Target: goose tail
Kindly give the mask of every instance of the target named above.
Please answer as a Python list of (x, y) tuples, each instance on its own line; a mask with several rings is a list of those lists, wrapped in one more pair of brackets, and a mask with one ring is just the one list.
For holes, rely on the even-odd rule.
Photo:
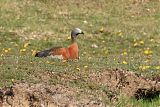
[(35, 57), (45, 57), (49, 56), (49, 54), (50, 50), (46, 50), (38, 52), (35, 54)]

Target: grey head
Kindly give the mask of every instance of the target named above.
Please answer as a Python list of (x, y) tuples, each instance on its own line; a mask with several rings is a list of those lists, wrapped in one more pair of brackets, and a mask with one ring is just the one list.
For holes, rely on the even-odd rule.
[(78, 36), (76, 35), (83, 34), (84, 34), (82, 30), (80, 28), (77, 28), (73, 29), (71, 33), (71, 37), (75, 37), (74, 38)]

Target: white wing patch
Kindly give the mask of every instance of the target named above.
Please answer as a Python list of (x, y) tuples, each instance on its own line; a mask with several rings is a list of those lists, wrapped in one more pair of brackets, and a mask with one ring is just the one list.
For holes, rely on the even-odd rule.
[(55, 59), (61, 59), (62, 61), (63, 57), (62, 55), (51, 55), (47, 57), (50, 57), (48, 58)]

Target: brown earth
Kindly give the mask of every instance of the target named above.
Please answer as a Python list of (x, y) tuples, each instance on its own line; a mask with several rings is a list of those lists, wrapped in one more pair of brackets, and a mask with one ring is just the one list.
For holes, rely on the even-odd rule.
[[(61, 73), (56, 73), (50, 74), (48, 78), (52, 77), (52, 78), (56, 77), (57, 80), (59, 78), (58, 77), (62, 80), (64, 84), (61, 84), (49, 85), (46, 83), (31, 84), (27, 83), (16, 83), (11, 87), (5, 87), (0, 90), (0, 107), (58, 107), (56, 106), (65, 107), (85, 106), (90, 107), (104, 107), (108, 104), (104, 99), (104, 97), (107, 101), (116, 102), (121, 95), (128, 97), (133, 97), (137, 99), (152, 99), (155, 97), (159, 96), (160, 92), (160, 78), (159, 80), (160, 75), (156, 76), (152, 78), (145, 78), (141, 75), (131, 72), (119, 70), (112, 70), (114, 71), (106, 70), (108, 71), (94, 72), (90, 72), (88, 76), (82, 81), (87, 81), (87, 83), (93, 83), (88, 86), (90, 87), (82, 88), (77, 87), (73, 86), (70, 86), (64, 85), (68, 81), (72, 81), (79, 80), (78, 76), (76, 77), (74, 76), (70, 78), (68, 75)], [(99, 88), (103, 88), (100, 91)]]

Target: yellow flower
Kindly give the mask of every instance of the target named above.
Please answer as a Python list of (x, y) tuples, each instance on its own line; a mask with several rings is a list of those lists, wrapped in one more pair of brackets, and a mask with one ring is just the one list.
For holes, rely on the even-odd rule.
[(7, 53), (11, 50), (11, 48), (5, 49), (3, 47), (4, 52)]
[(20, 49), (20, 52), (25, 52), (27, 50), (25, 49)]
[(106, 49), (105, 54), (108, 54), (108, 50), (107, 51)]
[(140, 40), (142, 41), (139, 41), (140, 44), (144, 44), (144, 41)]
[(85, 65), (84, 68), (88, 68), (89, 67)]
[(85, 20), (82, 22), (85, 24), (89, 23)]
[(11, 79), (11, 82), (14, 82), (14, 79)]
[(135, 42), (138, 40), (136, 39), (132, 40)]
[(50, 62), (51, 61), (47, 61), (45, 62), (49, 64)]
[(132, 45), (135, 47), (139, 45), (139, 44), (137, 42)]
[(35, 50), (31, 50), (32, 52), (32, 56), (35, 56), (36, 52)]
[(123, 52), (123, 55), (127, 55), (127, 52)]
[(155, 40), (154, 39), (150, 39), (151, 42)]
[(160, 66), (156, 66), (155, 69), (159, 70), (160, 68)]
[(139, 69), (144, 70), (148, 69), (152, 66), (147, 65), (145, 66), (140, 66)]
[(143, 61), (146, 63), (147, 63), (150, 61), (148, 60)]
[(102, 43), (105, 43), (107, 41), (103, 40)]
[(144, 49), (144, 54), (147, 55), (149, 55), (153, 53), (148, 47), (145, 51)]
[(42, 40), (46, 41), (48, 38), (46, 37)]
[(119, 32), (119, 36), (122, 36), (122, 32)]
[(80, 68), (78, 67), (77, 66), (76, 70), (80, 71)]
[(67, 36), (67, 40), (70, 40), (71, 38), (71, 36)]
[(4, 52), (7, 53), (10, 51), (6, 49), (5, 48)]
[(27, 43), (24, 44), (24, 48), (28, 47), (29, 45), (28, 41)]
[(152, 66), (144, 66), (145, 69), (148, 69)]
[(129, 64), (125, 61), (121, 62), (126, 65), (127, 64)]
[(88, 60), (91, 60), (92, 58), (93, 57), (88, 57)]
[(104, 28), (103, 27), (99, 30), (102, 34), (104, 32)]

